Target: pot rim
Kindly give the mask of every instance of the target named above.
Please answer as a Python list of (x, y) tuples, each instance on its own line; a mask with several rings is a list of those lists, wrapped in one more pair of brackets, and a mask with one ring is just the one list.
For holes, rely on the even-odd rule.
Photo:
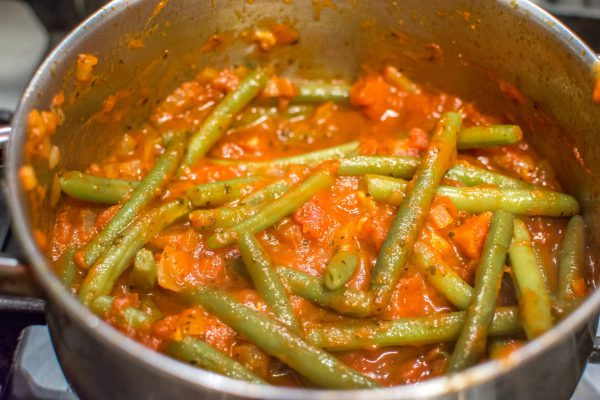
[[(488, 382), (505, 374), (520, 364), (538, 356), (585, 323), (600, 307), (600, 290), (596, 290), (572, 313), (548, 332), (499, 361), (491, 360), (458, 373), (442, 376), (418, 383), (378, 389), (344, 390), (301, 389), (269, 386), (249, 383), (232, 379), (182, 363), (157, 352), (152, 351), (106, 324), (66, 290), (58, 278), (52, 271), (45, 256), (37, 246), (30, 229), (26, 211), (21, 203), (23, 192), (18, 172), (22, 159), (22, 150), (17, 139), (21, 136), (27, 136), (26, 123), (29, 106), (43, 82), (45, 75), (50, 73), (56, 61), (67, 55), (72, 44), (89, 35), (93, 35), (95, 30), (110, 25), (112, 18), (121, 10), (140, 5), (146, 0), (113, 0), (79, 25), (49, 54), (34, 75), (21, 99), (14, 118), (13, 130), (8, 146), (8, 157), (5, 171), (6, 195), (15, 231), (37, 280), (45, 290), (51, 302), (65, 310), (87, 333), (103, 344), (115, 348), (132, 362), (151, 367), (173, 379), (189, 385), (253, 399), (337, 399), (356, 400), (377, 397), (377, 399), (408, 399), (449, 394), (465, 389), (471, 386)], [(556, 37), (573, 52), (576, 60), (590, 67), (597, 61), (596, 54), (576, 35), (549, 13), (527, 0), (495, 0), (500, 4), (512, 8), (515, 13), (523, 13), (537, 25)]]

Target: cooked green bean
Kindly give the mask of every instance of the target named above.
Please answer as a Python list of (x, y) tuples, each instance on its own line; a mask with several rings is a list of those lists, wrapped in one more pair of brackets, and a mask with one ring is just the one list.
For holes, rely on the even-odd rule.
[(166, 353), (178, 359), (207, 370), (235, 379), (242, 380), (254, 383), (267, 384), (266, 382), (249, 369), (221, 351), (214, 348), (204, 341), (187, 337), (180, 341), (172, 341), (168, 343), (165, 349)]
[(256, 206), (241, 206), (226, 207), (222, 207), (214, 209), (196, 210), (189, 214), (189, 218), (194, 228), (200, 230), (210, 230), (227, 228), (237, 224), (249, 218), (258, 212), (260, 208)]
[(116, 281), (129, 265), (131, 260), (143, 245), (172, 223), (189, 213), (192, 205), (187, 200), (177, 199), (149, 211), (123, 231), (113, 244), (98, 260), (89, 271), (82, 284), (79, 291), (79, 298), (84, 304), (88, 305), (98, 296), (110, 293)]
[(267, 161), (248, 161), (250, 162), (220, 159), (212, 159), (211, 161), (218, 165), (232, 165), (249, 172), (257, 172), (275, 170), (292, 165), (301, 164), (305, 164), (310, 166), (314, 166), (324, 161), (339, 159), (357, 153), (359, 146), (359, 142), (350, 142), (345, 144), (301, 154), (300, 155), (274, 159)]
[(366, 174), (375, 174), (407, 179), (412, 178), (420, 163), (420, 159), (415, 157), (405, 156), (381, 156), (374, 155), (370, 156), (356, 156), (340, 160), (340, 165), (337, 174), (341, 175), (358, 176)]
[(248, 186), (261, 180), (257, 177), (241, 177), (232, 179), (200, 184), (193, 187), (187, 191), (187, 196), (195, 207), (214, 207), (238, 199), (248, 191)]
[(586, 290), (583, 270), (585, 265), (585, 226), (582, 216), (576, 215), (571, 218), (568, 224), (563, 241), (559, 258), (559, 279), (557, 293), (558, 302), (564, 302), (569, 300), (573, 300), (581, 296), (581, 292)]
[(74, 256), (77, 248), (73, 245), (71, 245), (66, 248), (61, 256), (58, 261), (58, 263), (61, 269), (60, 273), (64, 286), (70, 290), (76, 273), (77, 271), (77, 267), (74, 260)]
[(95, 263), (101, 255), (125, 227), (130, 224), (143, 209), (149, 204), (151, 200), (160, 195), (161, 191), (167, 184), (175, 173), (177, 169), (185, 148), (186, 140), (186, 135), (181, 134), (175, 136), (170, 142), (164, 154), (159, 158), (151, 171), (140, 183), (134, 190), (116, 214), (106, 225), (84, 248), (83, 259), (85, 266), (89, 267)]
[(292, 104), (316, 104), (330, 101), (334, 103), (339, 103), (343, 104), (349, 101), (350, 86), (346, 84), (340, 83), (305, 82), (297, 84), (298, 94), (290, 100)]
[(236, 301), (228, 294), (220, 290), (204, 287), (200, 287), (187, 294), (188, 301), (193, 304), (198, 304), (211, 313), (266, 352), (282, 361), (317, 385), (327, 388), (343, 389), (360, 388), (370, 388), (378, 386), (374, 381), (355, 371), (329, 354), (309, 344), (277, 321)]
[[(559, 217), (572, 215), (579, 212), (579, 204), (572, 196), (562, 193), (538, 189), (501, 189), (490, 187), (463, 187), (441, 186), (437, 188), (437, 194), (449, 197), (458, 209), (477, 214), (487, 211), (503, 210), (516, 215), (539, 216), (555, 216)], [(367, 175), (365, 179), (367, 183), (368, 192), (375, 200), (382, 201), (397, 205), (402, 203), (408, 182), (390, 177)]]
[(116, 204), (131, 192), (140, 182), (108, 178), (104, 178), (82, 173), (78, 171), (69, 171), (64, 173), (60, 179), (61, 188), (63, 192), (74, 198), (90, 202), (108, 204)]
[(149, 249), (140, 249), (135, 256), (132, 274), (133, 281), (136, 287), (148, 290), (154, 288), (157, 283), (157, 268), (154, 255)]
[(456, 372), (475, 364), (485, 354), (487, 336), (494, 314), (494, 310), (501, 281), (507, 252), (511, 241), (513, 230), (513, 215), (501, 210), (494, 213), (488, 234), (483, 247), (481, 259), (476, 273), (474, 293), (466, 312), (465, 320), (448, 365), (448, 372)]
[(429, 207), (434, 197), (437, 186), (456, 156), (456, 136), (461, 124), (460, 114), (451, 112), (444, 114), (440, 120), (424, 157), (413, 179), (413, 185), (407, 192), (404, 200), (399, 207), (394, 221), (380, 251), (374, 268), (371, 286), (374, 296), (375, 311), (381, 311), (386, 307), (400, 276), (401, 272), (411, 253), (413, 245), (429, 211)]
[(495, 172), (473, 166), (463, 162), (459, 162), (452, 167), (446, 174), (445, 178), (460, 182), (466, 186), (476, 186), (484, 184), (493, 185), (505, 189), (525, 189), (530, 188), (530, 185), (526, 182)]
[(278, 274), (284, 278), (291, 291), (296, 295), (319, 304), (319, 305), (330, 308), (342, 314), (357, 317), (367, 317), (371, 311), (371, 299), (368, 293), (348, 288), (344, 288), (333, 291), (325, 289), (321, 284), (318, 278), (313, 276), (290, 268), (278, 267), (277, 270)]
[(264, 69), (258, 68), (249, 72), (245, 78), (241, 80), (235, 89), (228, 93), (206, 118), (198, 130), (191, 137), (184, 160), (185, 165), (190, 166), (196, 163), (200, 157), (204, 156), (211, 148), (216, 141), (222, 136), (233, 120), (235, 116), (247, 106), (266, 85), (268, 78), (267, 72)]
[(341, 249), (334, 254), (332, 258), (326, 266), (323, 278), (323, 283), (326, 288), (330, 290), (337, 290), (343, 287), (352, 276), (358, 264), (358, 255), (354, 252)]
[(106, 295), (102, 295), (93, 300), (90, 305), (90, 309), (97, 315), (101, 317), (106, 317), (106, 316), (112, 307), (113, 302), (114, 298), (113, 296)]
[(383, 71), (383, 76), (386, 81), (401, 90), (410, 93), (414, 93), (418, 90), (418, 86), (410, 79), (406, 75), (402, 73), (396, 68), (392, 66), (387, 66)]
[(454, 305), (461, 310), (466, 310), (472, 298), (473, 288), (468, 284), (437, 254), (427, 245), (422, 242), (417, 242), (414, 247), (413, 252), (414, 265), (427, 277), (428, 281)]
[(531, 239), (525, 223), (518, 219), (514, 219), (513, 236), (509, 249), (509, 255), (511, 263), (512, 271), (520, 307), (520, 314), (523, 328), (528, 338), (533, 339), (550, 329), (553, 324), (551, 312), (551, 300), (543, 279), (542, 273), (531, 243)]
[[(418, 346), (443, 342), (451, 342), (458, 338), (465, 319), (466, 311), (435, 314), (422, 317), (401, 318), (390, 321), (376, 321), (358, 320), (343, 324), (337, 323), (325, 324), (313, 326), (308, 330), (307, 339), (314, 346), (331, 351), (360, 350), (370, 350), (377, 348), (396, 346)], [(519, 323), (519, 315), (516, 307), (499, 307), (495, 311), (489, 332), (490, 335), (499, 336), (518, 333), (521, 329)]]
[(258, 213), (238, 224), (227, 229), (222, 232), (217, 232), (208, 238), (207, 243), (210, 248), (220, 248), (232, 244), (239, 236), (243, 232), (247, 232), (255, 234), (267, 228), (276, 223), (286, 216), (292, 213), (310, 199), (316, 193), (332, 185), (335, 180), (331, 175), (325, 172), (317, 172), (311, 176), (299, 185), (291, 189), (282, 196), (262, 208)]
[[(123, 311), (121, 315), (117, 316), (118, 320), (124, 324), (135, 329), (139, 329), (143, 326), (147, 326), (153, 322), (153, 318), (139, 309), (132, 307), (128, 307)], [(105, 318), (112, 308), (114, 300), (114, 296), (102, 295), (93, 300), (90, 305), (91, 310), (97, 315), (103, 318)]]
[(467, 149), (495, 146), (501, 146), (518, 143), (522, 139), (523, 133), (519, 126), (513, 125), (492, 125), (490, 126), (479, 126), (467, 128), (463, 128), (458, 135), (458, 149), (462, 150)]
[(291, 185), (291, 183), (284, 179), (281, 179), (251, 193), (241, 200), (240, 205), (257, 206), (264, 203), (264, 202), (273, 200), (281, 196), (288, 190)]
[(242, 233), (238, 241), (238, 245), (243, 260), (255, 286), (256, 290), (279, 321), (296, 333), (302, 332), (302, 329), (296, 317), (290, 300), (276, 272), (272, 266), (268, 257), (263, 248), (253, 234), (246, 233)]

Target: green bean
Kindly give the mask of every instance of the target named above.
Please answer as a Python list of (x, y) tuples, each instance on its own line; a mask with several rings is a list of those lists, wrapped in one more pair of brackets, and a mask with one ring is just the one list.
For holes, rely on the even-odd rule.
[(88, 305), (98, 296), (110, 293), (116, 281), (129, 265), (131, 260), (143, 245), (176, 220), (186, 215), (191, 209), (191, 205), (188, 200), (177, 199), (149, 211), (132, 224), (116, 239), (114, 243), (98, 260), (89, 271), (82, 284), (79, 291), (79, 298), (84, 304)]
[[(355, 156), (341, 160), (337, 175), (343, 175), (358, 176), (368, 174), (373, 174), (407, 179), (411, 178), (419, 165), (420, 159), (415, 157), (405, 156), (376, 156)], [(473, 166), (463, 163), (458, 163), (449, 169), (444, 178), (458, 181), (467, 186), (476, 186), (484, 184), (495, 185), (500, 188), (519, 189), (531, 187), (527, 183), (498, 173)]]
[(214, 348), (204, 341), (187, 337), (179, 342), (173, 341), (168, 343), (165, 349), (166, 353), (180, 360), (210, 371), (235, 379), (242, 380), (254, 383), (267, 384), (266, 382), (249, 369), (224, 353)]
[[(580, 289), (585, 290), (585, 280), (583, 271), (585, 264), (585, 226), (582, 216), (576, 215), (571, 218), (568, 224), (561, 248), (558, 265), (559, 267), (559, 279), (557, 293), (558, 302), (565, 302), (569, 300), (573, 300), (580, 296)], [(581, 284), (581, 289), (576, 286)]]
[(69, 171), (64, 173), (60, 179), (61, 188), (63, 192), (74, 198), (90, 202), (108, 204), (116, 204), (131, 192), (140, 182), (116, 179), (104, 178), (82, 173), (78, 171)]
[(333, 291), (327, 290), (321, 285), (319, 279), (313, 276), (290, 268), (282, 267), (278, 267), (277, 271), (280, 276), (283, 277), (291, 291), (296, 295), (316, 303), (322, 306), (330, 308), (342, 314), (361, 318), (366, 317), (371, 313), (371, 299), (368, 293), (348, 288), (344, 288)]
[(132, 274), (134, 285), (139, 288), (149, 290), (155, 287), (157, 283), (157, 268), (154, 255), (150, 250), (144, 248), (139, 250), (135, 256)]
[(99, 296), (91, 302), (90, 307), (93, 313), (103, 318), (105, 318), (109, 312), (111, 310), (114, 298), (114, 296), (104, 295)]
[(489, 343), (488, 350), (489, 358), (494, 359), (501, 359), (505, 357), (520, 347), (519, 342), (514, 340), (500, 339), (494, 339)]
[(61, 279), (64, 286), (70, 290), (76, 273), (77, 269), (74, 259), (76, 248), (74, 245), (70, 245), (65, 249), (63, 253), (60, 257), (58, 261), (59, 266), (61, 269)]
[(459, 371), (472, 365), (478, 361), (485, 352), (487, 335), (493, 318), (497, 296), (500, 286), (506, 255), (511, 241), (513, 230), (513, 216), (505, 211), (497, 211), (492, 218), (490, 228), (482, 252), (482, 256), (476, 272), (474, 294), (466, 311), (465, 321), (449, 362), (448, 371), (453, 372)]
[(297, 84), (298, 91), (298, 95), (291, 99), (291, 104), (316, 104), (329, 101), (335, 103), (344, 104), (349, 102), (350, 85), (342, 83), (302, 82), (304, 83)]
[(187, 191), (187, 196), (195, 207), (213, 207), (238, 199), (248, 191), (248, 186), (255, 183), (261, 179), (254, 177), (241, 177), (232, 179), (200, 184), (193, 187)]
[(419, 231), (427, 216), (430, 205), (435, 195), (436, 188), (439, 183), (456, 156), (456, 136), (461, 124), (461, 116), (456, 113), (444, 113), (438, 125), (424, 157), (413, 179), (413, 186), (408, 190), (404, 200), (399, 207), (394, 221), (380, 251), (374, 268), (371, 289), (374, 294), (374, 304), (378, 313), (386, 307), (402, 271), (410, 255)]
[(164, 154), (159, 158), (151, 171), (140, 183), (134, 190), (116, 214), (96, 236), (85, 246), (83, 259), (85, 266), (90, 267), (100, 256), (126, 226), (130, 224), (143, 209), (149, 204), (151, 200), (158, 196), (170, 180), (176, 171), (182, 156), (185, 146), (186, 141), (185, 135), (181, 134), (175, 136), (170, 142)]
[[(559, 217), (572, 215), (579, 212), (579, 204), (572, 196), (562, 193), (538, 189), (501, 189), (490, 187), (476, 187), (470, 188), (446, 186), (439, 186), (436, 194), (449, 197), (458, 209), (477, 214), (487, 211), (494, 211), (503, 210), (516, 215), (538, 216), (538, 215)], [(388, 202), (395, 205), (402, 204), (404, 195), (408, 184), (406, 181), (388, 177), (367, 175), (365, 179), (367, 183), (368, 192), (375, 200)]]
[(260, 208), (256, 206), (242, 206), (226, 207), (222, 207), (214, 209), (196, 210), (189, 214), (189, 218), (194, 228), (200, 230), (210, 230), (227, 228), (237, 224), (254, 215)]
[(386, 81), (391, 84), (395, 86), (399, 89), (405, 92), (412, 93), (416, 92), (418, 90), (418, 86), (411, 80), (393, 66), (387, 66), (383, 72), (383, 76)]
[(357, 388), (369, 388), (378, 386), (375, 382), (355, 371), (329, 354), (317, 348), (310, 345), (279, 322), (234, 300), (231, 296), (220, 290), (203, 287), (199, 287), (186, 295), (188, 300), (191, 304), (198, 304), (266, 352), (282, 361), (316, 384), (326, 388), (344, 389)]
[(460, 182), (466, 186), (476, 186), (484, 184), (497, 186), (498, 188), (509, 189), (525, 189), (530, 188), (530, 185), (526, 182), (495, 172), (473, 166), (467, 163), (459, 162), (448, 171), (445, 178)]
[(151, 317), (142, 311), (138, 309), (133, 307), (129, 307), (123, 311), (121, 318), (125, 325), (132, 328), (137, 329), (141, 328), (141, 327), (150, 325), (153, 321)]
[(542, 273), (531, 243), (531, 239), (525, 223), (518, 219), (514, 219), (513, 236), (509, 249), (509, 255), (511, 263), (512, 271), (519, 302), (522, 325), (528, 339), (532, 340), (552, 328), (553, 322), (551, 312), (551, 300), (543, 279)]
[(467, 149), (495, 146), (502, 146), (517, 143), (522, 139), (523, 133), (519, 126), (513, 125), (492, 125), (490, 126), (480, 126), (467, 128), (463, 128), (458, 135), (458, 149), (462, 150)]
[(263, 204), (264, 202), (273, 200), (279, 197), (288, 190), (291, 185), (287, 180), (281, 179), (251, 193), (241, 200), (240, 205), (257, 206)]
[[(396, 346), (416, 346), (454, 341), (459, 335), (465, 319), (466, 312), (461, 311), (449, 313), (434, 314), (422, 317), (401, 318), (390, 321), (378, 321), (358, 320), (343, 324), (337, 323), (317, 325), (307, 329), (307, 341), (317, 347), (332, 351), (361, 350), (370, 350), (377, 348)], [(489, 333), (491, 335), (500, 336), (520, 332), (518, 311), (516, 307), (498, 307), (495, 312)]]
[(238, 240), (238, 245), (243, 260), (255, 286), (256, 290), (279, 321), (296, 333), (302, 332), (302, 328), (297, 320), (290, 300), (276, 272), (271, 265), (268, 256), (254, 235), (247, 233), (243, 233)]
[(323, 279), (324, 286), (330, 290), (337, 290), (343, 287), (352, 276), (358, 264), (358, 255), (354, 252), (348, 251), (340, 248), (334, 255), (326, 267)]
[(279, 221), (286, 216), (292, 213), (306, 202), (316, 193), (332, 185), (335, 180), (331, 175), (325, 172), (317, 172), (311, 176), (302, 183), (286, 192), (284, 195), (263, 207), (258, 213), (238, 224), (227, 229), (222, 232), (218, 232), (209, 237), (207, 241), (208, 246), (213, 249), (223, 247), (231, 244), (236, 241), (239, 236), (242, 232), (247, 232), (255, 234), (264, 230)]
[(210, 150), (213, 145), (223, 134), (229, 126), (237, 114), (243, 110), (266, 85), (268, 78), (267, 72), (260, 68), (250, 71), (246, 77), (240, 81), (236, 88), (227, 94), (202, 123), (200, 127), (191, 137), (184, 160), (184, 165), (191, 166), (197, 162), (199, 158), (203, 156)]
[(405, 156), (381, 156), (374, 155), (370, 156), (356, 156), (340, 160), (340, 165), (337, 174), (341, 175), (358, 176), (366, 174), (375, 174), (395, 177), (407, 179), (411, 178), (414, 174), (420, 163), (420, 159), (415, 157)]
[(427, 277), (428, 281), (454, 305), (461, 310), (466, 310), (472, 298), (473, 288), (468, 284), (437, 254), (427, 245), (422, 242), (417, 242), (414, 247), (413, 252), (414, 265)]
[(282, 158), (274, 159), (267, 161), (242, 162), (238, 161), (221, 159), (212, 159), (211, 161), (218, 165), (230, 165), (252, 173), (257, 173), (267, 171), (271, 171), (297, 164), (303, 164), (311, 166), (315, 166), (324, 161), (339, 159), (356, 153), (359, 148), (359, 142), (350, 142), (345, 144), (298, 155)]

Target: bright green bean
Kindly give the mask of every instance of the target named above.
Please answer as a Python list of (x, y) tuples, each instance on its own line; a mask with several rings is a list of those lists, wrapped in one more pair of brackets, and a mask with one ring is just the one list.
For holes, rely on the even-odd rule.
[(355, 371), (331, 355), (317, 348), (310, 345), (283, 325), (275, 320), (242, 304), (223, 291), (204, 287), (199, 287), (186, 295), (190, 303), (200, 305), (267, 353), (279, 359), (319, 386), (336, 389), (367, 388), (378, 387), (376, 383), (363, 375)]
[(78, 171), (68, 171), (63, 174), (60, 180), (62, 191), (74, 198), (90, 202), (108, 204), (116, 204), (131, 192), (140, 182), (116, 179), (104, 178), (82, 173)]
[(261, 180), (257, 177), (242, 177), (232, 179), (200, 184), (193, 187), (187, 191), (187, 196), (195, 207), (214, 207), (238, 199), (245, 194), (249, 190), (248, 186), (253, 184)]
[(371, 297), (368, 293), (348, 288), (344, 288), (333, 291), (325, 289), (321, 284), (318, 278), (313, 276), (290, 268), (278, 267), (277, 270), (278, 274), (285, 279), (287, 285), (294, 294), (301, 297), (314, 302), (322, 306), (330, 308), (342, 314), (361, 318), (366, 317), (371, 313)]
[(144, 214), (141, 218), (132, 224), (116, 239), (114, 243), (98, 260), (89, 271), (82, 284), (79, 291), (79, 298), (84, 304), (88, 305), (98, 296), (110, 293), (116, 281), (129, 265), (131, 260), (143, 245), (176, 220), (186, 215), (191, 211), (191, 205), (188, 200), (177, 199), (153, 209)]
[(576, 215), (571, 218), (568, 224), (563, 241), (559, 258), (559, 279), (557, 293), (558, 302), (563, 302), (576, 299), (581, 296), (581, 291), (586, 292), (584, 272), (585, 259), (585, 226), (582, 216)]
[(494, 314), (494, 310), (501, 281), (507, 252), (511, 241), (513, 230), (513, 216), (505, 211), (497, 211), (492, 218), (490, 228), (482, 252), (482, 256), (476, 273), (474, 293), (466, 312), (465, 321), (449, 361), (448, 372), (456, 372), (466, 368), (478, 362), (485, 352), (488, 333)]
[(305, 82), (297, 84), (298, 95), (291, 99), (291, 104), (316, 104), (330, 101), (334, 103), (343, 104), (348, 103), (349, 100), (350, 86), (346, 84), (342, 83)]
[(189, 218), (194, 228), (200, 230), (210, 230), (228, 228), (241, 222), (249, 218), (258, 212), (260, 208), (256, 206), (241, 206), (227, 207), (222, 207), (214, 209), (196, 210), (189, 214)]
[(267, 384), (266, 382), (249, 369), (224, 353), (214, 348), (207, 343), (197, 339), (187, 337), (178, 342), (174, 341), (168, 343), (165, 349), (166, 353), (180, 360), (210, 371), (235, 379), (242, 380), (254, 383)]
[(477, 186), (485, 184), (490, 185), (494, 185), (499, 188), (508, 189), (525, 189), (530, 188), (530, 185), (526, 182), (495, 172), (473, 166), (463, 162), (459, 162), (448, 171), (445, 178), (460, 182), (466, 186)]
[(410, 179), (414, 174), (420, 163), (420, 159), (415, 157), (405, 156), (381, 156), (374, 155), (370, 156), (356, 156), (340, 160), (340, 165), (337, 174), (341, 175), (358, 176), (366, 174), (374, 174), (397, 177), (398, 178)]
[(385, 309), (400, 277), (401, 272), (411, 253), (413, 245), (429, 211), (429, 207), (435, 195), (436, 188), (456, 156), (456, 136), (461, 124), (461, 118), (459, 113), (444, 113), (440, 120), (424, 157), (413, 179), (413, 185), (407, 192), (404, 200), (399, 207), (396, 217), (382, 246), (374, 268), (371, 289), (374, 294), (374, 304), (378, 312)]
[(102, 295), (93, 300), (90, 305), (90, 309), (97, 315), (103, 318), (105, 318), (112, 307), (113, 301), (115, 297), (107, 295)]
[(186, 140), (186, 135), (181, 134), (175, 136), (170, 142), (164, 154), (159, 158), (151, 171), (140, 183), (134, 190), (116, 214), (96, 236), (85, 246), (83, 260), (86, 266), (90, 267), (101, 255), (125, 227), (131, 223), (137, 216), (153, 199), (161, 194), (162, 190), (167, 184), (175, 173), (177, 169), (185, 148)]
[[(436, 314), (423, 317), (401, 318), (390, 321), (374, 321), (358, 320), (343, 324), (334, 323), (312, 326), (307, 335), (307, 340), (315, 346), (331, 351), (360, 350), (370, 350), (377, 348), (396, 346), (418, 346), (443, 342), (451, 342), (458, 338), (465, 319), (466, 311)], [(518, 311), (516, 307), (498, 307), (494, 315), (489, 334), (499, 336), (518, 333), (520, 329)]]
[(184, 164), (188, 166), (194, 165), (200, 157), (204, 156), (211, 148), (216, 141), (222, 136), (233, 120), (236, 115), (246, 107), (266, 85), (268, 78), (267, 72), (260, 68), (250, 71), (246, 77), (240, 81), (236, 88), (227, 94), (204, 121), (198, 130), (191, 137), (184, 160)]
[(256, 290), (279, 321), (296, 333), (302, 332), (302, 329), (296, 317), (290, 300), (281, 282), (279, 277), (271, 264), (268, 256), (254, 235), (247, 233), (243, 233), (238, 240), (238, 245), (243, 260), (255, 286)]
[(343, 287), (352, 276), (358, 264), (358, 255), (354, 252), (341, 249), (334, 254), (332, 258), (326, 266), (323, 278), (323, 283), (326, 288), (330, 290), (337, 290)]
[(222, 232), (217, 232), (208, 238), (207, 243), (210, 248), (220, 248), (231, 244), (236, 241), (239, 236), (242, 232), (247, 232), (255, 234), (264, 230), (276, 223), (286, 216), (292, 213), (306, 202), (316, 193), (332, 185), (335, 180), (331, 175), (325, 172), (317, 172), (311, 176), (299, 185), (291, 189), (282, 196), (262, 208), (258, 213), (238, 224), (227, 229)]
[(437, 254), (427, 245), (422, 242), (417, 242), (414, 247), (413, 252), (414, 265), (427, 277), (428, 281), (454, 305), (461, 310), (466, 310), (472, 298), (473, 288), (468, 284)]
[(282, 158), (274, 159), (267, 161), (251, 161), (247, 162), (221, 159), (212, 159), (211, 161), (218, 165), (232, 165), (249, 172), (254, 173), (258, 173), (266, 171), (272, 171), (287, 167), (291, 165), (304, 164), (311, 166), (315, 166), (324, 161), (340, 159), (354, 154), (358, 152), (359, 146), (359, 142), (350, 142), (345, 144), (298, 155)]
[(514, 219), (513, 236), (509, 249), (509, 255), (511, 263), (512, 271), (520, 307), (520, 314), (523, 328), (527, 336), (531, 340), (539, 336), (551, 328), (553, 324), (551, 312), (551, 300), (542, 276), (541, 269), (531, 244), (531, 238), (525, 223), (518, 219)]
[[(150, 324), (154, 321), (151, 316), (150, 316), (139, 309), (133, 307), (129, 307), (120, 315), (116, 317), (127, 326), (137, 329)], [(112, 307), (114, 300), (114, 296), (102, 295), (93, 300), (90, 305), (90, 309), (97, 315), (103, 318), (106, 318)]]
[(501, 146), (518, 143), (522, 139), (523, 133), (519, 126), (513, 125), (492, 125), (490, 126), (480, 126), (467, 128), (463, 128), (458, 135), (458, 149), (462, 150), (467, 149), (495, 146)]
[(281, 179), (251, 193), (241, 200), (240, 205), (256, 206), (260, 205), (268, 201), (274, 200), (284, 194), (288, 190), (291, 185), (291, 183), (284, 179)]
[[(579, 212), (579, 204), (572, 196), (562, 193), (538, 189), (501, 189), (490, 187), (475, 187), (471, 188), (465, 187), (439, 186), (436, 194), (449, 197), (458, 209), (477, 214), (487, 211), (494, 211), (503, 210), (516, 215), (538, 216), (538, 215), (559, 217), (572, 215)], [(365, 179), (367, 183), (368, 192), (375, 200), (382, 201), (397, 205), (402, 203), (408, 182), (398, 179), (381, 176), (367, 175)]]
[(154, 255), (149, 249), (140, 249), (135, 256), (132, 274), (133, 281), (136, 287), (143, 289), (149, 290), (155, 287), (157, 283), (157, 268)]

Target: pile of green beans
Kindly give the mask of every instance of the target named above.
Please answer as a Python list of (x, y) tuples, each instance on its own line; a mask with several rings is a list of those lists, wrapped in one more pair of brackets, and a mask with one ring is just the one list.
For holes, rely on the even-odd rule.
[[(185, 289), (179, 296), (191, 306), (199, 306), (264, 352), (282, 361), (314, 385), (334, 389), (376, 388), (378, 383), (345, 364), (327, 351), (371, 350), (391, 346), (418, 346), (453, 341), (454, 345), (447, 369), (451, 374), (476, 364), (488, 352), (496, 352), (516, 337), (533, 340), (551, 329), (558, 317), (554, 309), (568, 309), (579, 302), (586, 291), (584, 223), (577, 200), (569, 195), (537, 187), (527, 182), (456, 158), (458, 150), (517, 144), (524, 134), (517, 125), (463, 126), (459, 112), (443, 113), (422, 157), (361, 154), (361, 144), (356, 141), (287, 157), (268, 160), (233, 160), (204, 158), (223, 135), (235, 134), (268, 118), (305, 118), (324, 102), (336, 103), (335, 107), (350, 107), (350, 86), (342, 83), (303, 82), (297, 85), (298, 95), (287, 100), (296, 107), (294, 113), (274, 107), (276, 99), (259, 96), (269, 77), (266, 69), (256, 68), (247, 73), (214, 107), (195, 132), (170, 132), (163, 135), (164, 151), (150, 172), (140, 181), (112, 179), (70, 170), (59, 178), (61, 190), (70, 197), (98, 205), (121, 205), (115, 216), (84, 245), (69, 244), (55, 262), (65, 287), (78, 287), (77, 297), (99, 316), (131, 329), (147, 329), (164, 316), (150, 298), (159, 283), (161, 260), (152, 239), (178, 221), (187, 219), (197, 231), (189, 231), (205, 238), (205, 251), (222, 253), (243, 264), (241, 275), (260, 297), (258, 309), (242, 304), (232, 292), (208, 283)], [(315, 195), (332, 187), (337, 179), (355, 181), (374, 200), (397, 212), (372, 268), (371, 275), (362, 286), (354, 281), (369, 266), (359, 244), (331, 244), (329, 260), (307, 273), (292, 265), (274, 265), (268, 247), (274, 240), (269, 229), (297, 211)], [(474, 284), (454, 269), (451, 262), (422, 233), (433, 201), (441, 196), (449, 198), (461, 215), (494, 212), (475, 273)], [(263, 377), (226, 352), (213, 347), (206, 337), (181, 335), (165, 341), (163, 350), (174, 358), (222, 375), (257, 384), (268, 384)], [(388, 321), (385, 315), (402, 275), (410, 269), (426, 279), (454, 311)], [(527, 216), (570, 217), (558, 259), (558, 289), (548, 289), (528, 224)], [(195, 184), (179, 199), (165, 191), (172, 179), (190, 179), (186, 175), (202, 157), (206, 162), (231, 168), (238, 178)], [(138, 305), (117, 311), (113, 290), (122, 276), (130, 290), (138, 290), (144, 298)], [(315, 323), (298, 312), (297, 304), (309, 301), (337, 314), (335, 319)], [(395, 68), (387, 68), (383, 78), (400, 92), (417, 93), (421, 89)], [(504, 307), (498, 300), (504, 272), (511, 275), (518, 306)], [(303, 165), (301, 179), (291, 173), (295, 165)], [(254, 106), (240, 115), (254, 101)]]

